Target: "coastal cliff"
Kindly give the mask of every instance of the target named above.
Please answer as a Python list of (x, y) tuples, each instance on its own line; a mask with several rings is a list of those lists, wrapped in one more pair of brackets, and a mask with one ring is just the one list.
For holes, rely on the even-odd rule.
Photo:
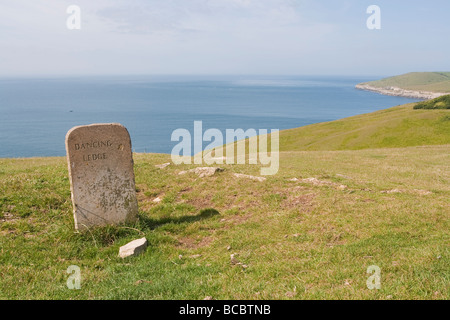
[(356, 85), (356, 89), (364, 90), (378, 93), (386, 95), (406, 97), (410, 98), (428, 100), (437, 98), (441, 96), (450, 94), (450, 72), (413, 72), (405, 74), (386, 78), (379, 80), (362, 83)]
[(356, 89), (374, 92), (386, 95), (394, 96), (398, 96), (411, 98), (428, 100), (437, 98), (441, 96), (448, 95), (448, 93), (435, 92), (425, 91), (420, 91), (408, 90), (396, 87), (376, 87), (365, 84), (359, 84), (355, 86)]

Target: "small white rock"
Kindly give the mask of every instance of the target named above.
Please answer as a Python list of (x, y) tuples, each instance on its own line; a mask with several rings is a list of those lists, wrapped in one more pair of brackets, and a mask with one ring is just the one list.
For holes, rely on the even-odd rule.
[(185, 171), (181, 171), (177, 174), (182, 175), (183, 175), (187, 173), (193, 173), (197, 174), (200, 178), (207, 177), (214, 175), (217, 172), (221, 172), (225, 170), (223, 168), (215, 167), (198, 167), (196, 168)]
[(160, 169), (163, 169), (171, 164), (170, 162), (169, 163), (159, 164), (161, 165), (156, 165), (154, 166)]
[(125, 245), (121, 247), (120, 248), (119, 253), (119, 257), (124, 258), (130, 256), (136, 256), (143, 252), (146, 248), (148, 244), (148, 242), (146, 238), (145, 237), (143, 238), (132, 241)]
[(195, 168), (194, 171), (200, 178), (207, 177), (214, 175), (217, 172), (221, 172), (225, 170), (223, 168), (213, 167), (197, 167), (199, 168)]
[(234, 257), (238, 254), (235, 253), (230, 255), (231, 264), (233, 265), (238, 264), (240, 263), (238, 259), (237, 259)]
[(254, 176), (243, 174), (234, 173), (233, 175), (238, 178), (245, 178), (258, 181), (261, 182), (265, 181), (267, 179), (264, 177), (260, 177)]

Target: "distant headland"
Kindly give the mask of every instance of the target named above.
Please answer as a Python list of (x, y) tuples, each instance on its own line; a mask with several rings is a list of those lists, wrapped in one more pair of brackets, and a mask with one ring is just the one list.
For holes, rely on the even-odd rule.
[(362, 83), (355, 86), (356, 89), (370, 91), (386, 95), (407, 97), (427, 100), (450, 94), (450, 72), (413, 72), (402, 75), (386, 78), (380, 80)]

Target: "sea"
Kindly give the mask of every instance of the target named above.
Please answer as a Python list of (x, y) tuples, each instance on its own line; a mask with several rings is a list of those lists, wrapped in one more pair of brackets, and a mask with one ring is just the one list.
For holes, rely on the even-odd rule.
[(355, 89), (355, 84), (378, 79), (378, 77), (320, 76), (188, 76), (108, 76), (37, 78), (0, 78), (0, 158), (65, 156), (65, 136), (68, 130), (75, 126), (97, 123), (120, 123), (128, 129), (131, 137), (133, 152), (158, 153), (170, 153), (178, 142), (171, 139), (172, 132), (177, 129), (186, 129), (193, 133), (194, 121), (202, 121), (203, 131), (212, 128), (220, 129), (225, 134), (226, 129), (284, 130), (371, 112), (406, 103), (418, 101), (410, 98), (387, 96)]

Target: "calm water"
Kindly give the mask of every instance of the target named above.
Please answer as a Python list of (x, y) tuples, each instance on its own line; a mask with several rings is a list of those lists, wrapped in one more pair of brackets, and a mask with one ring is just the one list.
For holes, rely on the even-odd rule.
[(207, 77), (193, 76), (142, 76), (138, 77), (100, 77), (44, 79), (0, 79), (0, 157), (65, 156), (65, 133), (74, 126), (95, 123), (117, 122), (126, 126), (130, 133), (134, 151), (142, 152), (170, 153), (177, 142), (171, 142), (171, 132), (178, 128), (185, 128), (193, 132), (193, 121), (203, 120), (203, 130), (216, 127), (224, 132), (226, 128), (285, 129), (366, 113), (418, 100), (386, 96), (354, 89), (355, 84), (375, 79), (368, 78), (330, 77), (284, 77), (238, 76)]

